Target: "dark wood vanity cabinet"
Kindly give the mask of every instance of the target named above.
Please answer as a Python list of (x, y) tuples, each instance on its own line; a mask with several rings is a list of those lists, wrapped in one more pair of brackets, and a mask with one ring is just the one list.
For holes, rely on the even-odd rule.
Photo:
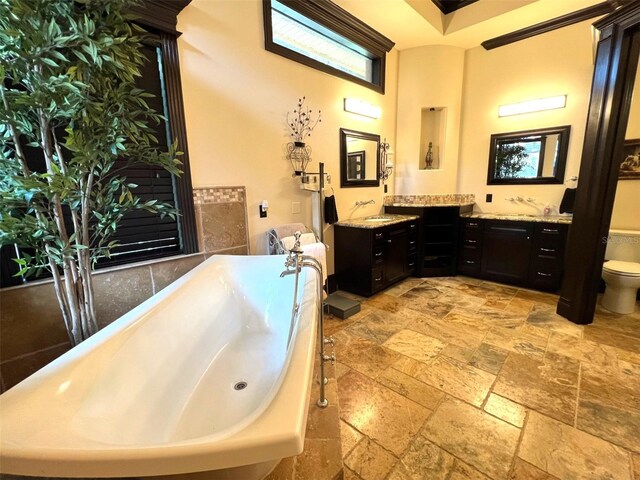
[(456, 263), (458, 255), (458, 239), (460, 214), (471, 210), (473, 206), (466, 206), (385, 206), (385, 213), (416, 215), (420, 217), (418, 223), (417, 242), (415, 252), (415, 268), (414, 275), (418, 277), (451, 276), (456, 275)]
[(489, 220), (474, 218), (461, 218), (458, 271), (462, 274), (509, 284), (518, 285), (543, 290), (556, 290), (560, 287), (568, 225), (552, 223), (521, 221)]
[(364, 228), (341, 225), (335, 225), (334, 235), (336, 280), (340, 289), (365, 296), (369, 296), (412, 274), (415, 268), (418, 227), (416, 219), (374, 228)]

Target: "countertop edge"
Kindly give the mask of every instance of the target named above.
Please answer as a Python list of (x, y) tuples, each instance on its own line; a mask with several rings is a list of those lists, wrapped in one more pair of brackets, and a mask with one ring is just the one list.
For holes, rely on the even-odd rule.
[[(340, 221), (334, 224), (334, 226), (368, 229), (373, 229), (412, 220), (416, 220), (421, 217), (414, 215), (386, 214), (381, 215), (372, 215), (365, 217)], [(391, 219), (383, 222), (367, 222), (366, 218), (387, 217)]]

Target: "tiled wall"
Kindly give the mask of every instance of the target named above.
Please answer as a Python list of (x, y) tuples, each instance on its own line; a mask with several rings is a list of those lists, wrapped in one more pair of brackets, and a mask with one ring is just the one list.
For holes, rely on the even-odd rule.
[[(26, 286), (13, 287), (0, 290), (0, 391), (9, 388), (70, 349), (67, 335), (51, 281), (46, 281)], [(173, 257), (159, 261), (148, 262), (96, 272), (94, 276), (94, 287), (97, 314), (100, 328), (105, 326), (144, 301), (193, 268), (205, 259), (205, 255), (200, 253), (186, 256)]]
[(194, 189), (194, 201), (198, 234), (198, 242), (201, 251), (208, 253), (239, 254), (249, 254), (249, 245), (247, 223), (246, 192), (244, 187), (208, 187)]

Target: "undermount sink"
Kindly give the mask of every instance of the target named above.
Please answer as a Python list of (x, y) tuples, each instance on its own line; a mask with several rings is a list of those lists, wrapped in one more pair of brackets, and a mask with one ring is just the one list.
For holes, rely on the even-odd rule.
[(388, 217), (368, 217), (370, 218), (365, 218), (365, 221), (368, 222), (384, 222), (392, 220), (392, 218)]

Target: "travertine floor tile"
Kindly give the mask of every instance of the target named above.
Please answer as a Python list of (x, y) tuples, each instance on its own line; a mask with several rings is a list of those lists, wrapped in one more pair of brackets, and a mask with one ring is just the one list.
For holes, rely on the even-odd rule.
[(581, 339), (577, 339), (571, 336), (555, 332), (552, 332), (549, 338), (548, 345), (549, 352), (557, 353), (574, 358), (583, 362), (587, 362), (606, 367), (613, 367), (617, 366), (617, 358), (615, 349), (609, 346), (600, 344), (589, 340)]
[(344, 459), (353, 448), (363, 437), (363, 435), (348, 424), (340, 419), (340, 435), (342, 447), (342, 455)]
[(440, 353), (440, 354), (456, 360), (463, 363), (469, 363), (477, 350), (473, 348), (464, 347), (451, 343), (449, 343)]
[(409, 318), (400, 314), (394, 314), (375, 308), (371, 308), (368, 314), (359, 321), (354, 323), (347, 327), (348, 332), (362, 337), (375, 343), (382, 344), (395, 333), (404, 328), (409, 321)]
[(640, 354), (640, 338), (626, 334), (629, 332), (621, 333), (617, 331), (601, 325), (594, 325), (585, 329), (584, 339), (593, 341), (639, 354)]
[(340, 402), (341, 418), (355, 428), (398, 456), (404, 451), (421, 427), (431, 411), (379, 384), (363, 375), (351, 370), (338, 379)]
[(624, 450), (598, 438), (533, 411), (531, 411), (524, 432), (518, 456), (527, 462), (561, 479), (607, 479), (626, 480), (630, 479), (629, 455)]
[(415, 479), (444, 480), (448, 477), (450, 471), (452, 470), (455, 458), (451, 455), (421, 436), (418, 436), (410, 446), (401, 459), (395, 466), (387, 480), (411, 480)]
[(581, 392), (597, 396), (607, 403), (619, 405), (623, 408), (634, 409), (640, 411), (640, 366), (622, 361), (618, 361), (618, 368), (609, 368), (597, 366), (587, 362), (583, 362), (581, 374)]
[(493, 392), (532, 409), (537, 410), (563, 422), (573, 425), (576, 406), (578, 370), (563, 370), (561, 364), (546, 363), (532, 359), (526, 356), (511, 353), (507, 359), (501, 371), (493, 388)]
[(557, 478), (518, 458), (516, 458), (511, 472), (509, 476), (509, 480), (556, 480)]
[(508, 351), (528, 356), (532, 358), (542, 360), (546, 349), (547, 342), (546, 338), (530, 334), (519, 329), (512, 329), (497, 327), (491, 330), (484, 338), (484, 343), (499, 347)]
[(365, 437), (358, 443), (345, 460), (345, 465), (364, 480), (383, 480), (389, 472), (398, 459), (393, 455), (373, 441)]
[(527, 318), (527, 323), (537, 327), (544, 328), (557, 332), (579, 338), (582, 338), (584, 327), (580, 325), (575, 324), (555, 313), (555, 307), (549, 306), (545, 304), (536, 304), (532, 309)]
[(506, 478), (513, 458), (520, 433), (519, 429), (463, 402), (449, 397), (444, 400), (438, 408), (428, 420), (422, 433), (427, 439), (484, 473), (493, 478)]
[(296, 457), (295, 466), (295, 479), (307, 478), (317, 480), (335, 480), (343, 469), (340, 448), (340, 443), (334, 440), (316, 439), (305, 439), (304, 452)]
[(376, 343), (349, 332), (346, 330), (342, 330), (334, 335), (336, 356), (338, 361), (349, 367), (373, 378), (377, 377), (383, 370), (394, 363), (401, 355), (381, 346)]
[(492, 393), (489, 397), (484, 407), (485, 411), (517, 427), (521, 428), (523, 427), (526, 414), (526, 410), (523, 406), (503, 397)]
[[(411, 300), (406, 306), (406, 308), (426, 316), (437, 319), (446, 316), (454, 307), (452, 304), (426, 298), (420, 295), (414, 294), (414, 290), (413, 290), (402, 296), (406, 298)], [(440, 292), (433, 289), (430, 289), (439, 295)]]
[(421, 363), (417, 365), (402, 359), (394, 364), (395, 368), (421, 381), (439, 389), (448, 394), (477, 406), (481, 406), (495, 379), (494, 375), (449, 358), (440, 356), (428, 364)]
[(474, 468), (466, 464), (458, 459), (456, 459), (451, 475), (448, 480), (490, 480), (489, 478)]
[(633, 454), (632, 457), (633, 469), (635, 480), (640, 480), (640, 455), (637, 454)]
[(508, 355), (508, 351), (503, 349), (483, 342), (474, 353), (469, 362), (470, 365), (493, 374), (497, 375), (505, 361)]
[(602, 438), (640, 454), (640, 411), (622, 407), (592, 394), (584, 392), (580, 395), (577, 418), (577, 428)]
[(420, 285), (425, 281), (421, 278), (409, 277), (390, 288), (386, 289), (384, 293), (388, 295), (395, 296), (400, 296), (406, 293), (412, 289)]
[(423, 406), (432, 410), (436, 408), (438, 404), (444, 396), (443, 392), (412, 377), (392, 367), (388, 367), (377, 379), (378, 382), (385, 386)]
[(409, 330), (401, 330), (389, 338), (383, 345), (384, 347), (423, 362), (428, 361), (436, 357), (441, 350), (445, 347), (445, 343), (435, 338)]
[(406, 327), (410, 329), (438, 339), (446, 343), (451, 343), (465, 348), (474, 349), (480, 345), (486, 333), (486, 330), (479, 330), (471, 325), (467, 325), (448, 320), (431, 318), (426, 316), (421, 319), (415, 319), (410, 321)]
[(396, 297), (389, 295), (385, 293), (379, 293), (369, 298), (365, 303), (370, 307), (374, 307), (386, 311), (390, 313), (397, 313), (403, 308), (407, 305), (408, 301), (404, 296)]

